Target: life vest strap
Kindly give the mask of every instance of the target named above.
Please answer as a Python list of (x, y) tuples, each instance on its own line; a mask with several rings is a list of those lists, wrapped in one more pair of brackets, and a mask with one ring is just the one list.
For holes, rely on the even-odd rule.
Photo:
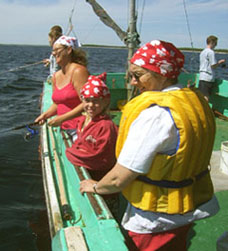
[(209, 172), (209, 169), (206, 169), (197, 175), (191, 178), (180, 181), (176, 181), (162, 180), (153, 180), (145, 176), (141, 175), (137, 177), (137, 180), (153, 185), (166, 188), (181, 188), (192, 185), (194, 181), (196, 181), (200, 179), (204, 176)]

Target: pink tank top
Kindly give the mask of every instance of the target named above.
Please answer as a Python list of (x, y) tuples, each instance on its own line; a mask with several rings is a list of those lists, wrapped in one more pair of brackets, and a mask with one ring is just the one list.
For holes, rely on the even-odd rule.
[[(63, 88), (59, 89), (56, 85), (55, 76), (55, 74), (53, 78), (54, 84), (54, 90), (52, 96), (52, 98), (53, 102), (57, 104), (57, 115), (61, 115), (66, 113), (70, 111), (80, 104), (81, 102), (80, 98), (79, 98), (78, 94), (73, 85), (72, 80), (66, 85)], [(66, 121), (62, 123), (61, 128), (64, 129), (75, 129), (77, 120), (78, 120), (78, 116), (74, 118)]]

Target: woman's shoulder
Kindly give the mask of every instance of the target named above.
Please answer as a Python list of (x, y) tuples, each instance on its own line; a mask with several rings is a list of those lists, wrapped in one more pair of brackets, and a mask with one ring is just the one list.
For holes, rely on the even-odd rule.
[(79, 80), (80, 78), (82, 82), (86, 82), (89, 76), (89, 74), (88, 69), (84, 66), (79, 64), (73, 63), (72, 72), (72, 79)]
[(73, 61), (72, 66), (72, 71), (75, 73), (84, 72), (82, 71), (87, 72), (88, 72), (88, 71), (87, 67), (80, 64), (74, 63)]

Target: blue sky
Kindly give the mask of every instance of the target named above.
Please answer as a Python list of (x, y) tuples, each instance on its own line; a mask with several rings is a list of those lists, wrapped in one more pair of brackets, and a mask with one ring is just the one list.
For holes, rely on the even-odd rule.
[[(48, 40), (47, 35), (52, 25), (60, 24), (66, 32), (71, 11), (75, 3), (74, 14), (72, 18), (75, 33), (82, 43), (116, 45), (122, 45), (122, 43), (114, 32), (110, 28), (105, 26), (93, 12), (91, 6), (84, 0), (0, 0), (0, 7), (1, 11), (0, 20), (0, 27), (1, 33), (0, 40), (0, 44), (23, 44), (48, 45)], [(142, 16), (142, 6), (143, 0), (138, 0), (137, 4), (138, 14), (138, 30), (140, 33), (142, 44), (154, 39), (159, 39), (169, 41), (180, 47), (191, 47), (191, 43), (187, 27), (185, 12), (184, 11), (183, 0), (145, 0), (145, 7)], [(192, 39), (194, 47), (201, 48), (205, 47), (205, 40), (208, 35), (216, 35), (219, 39), (217, 48), (221, 48), (228, 49), (228, 34), (227, 30), (228, 18), (228, 0), (185, 0)], [(98, 3), (103, 6), (110, 15), (123, 30), (127, 30), (128, 16), (128, 0), (97, 0)]]

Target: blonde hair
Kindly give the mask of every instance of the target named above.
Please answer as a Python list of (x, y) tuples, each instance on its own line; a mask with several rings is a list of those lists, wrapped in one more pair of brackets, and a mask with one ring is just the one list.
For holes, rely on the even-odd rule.
[(60, 26), (56, 25), (51, 28), (49, 33), (48, 34), (48, 35), (52, 40), (54, 42), (60, 37), (62, 36), (62, 28)]
[(72, 61), (75, 63), (77, 63), (84, 66), (87, 66), (88, 62), (86, 52), (79, 48), (75, 49), (73, 49), (72, 52)]

